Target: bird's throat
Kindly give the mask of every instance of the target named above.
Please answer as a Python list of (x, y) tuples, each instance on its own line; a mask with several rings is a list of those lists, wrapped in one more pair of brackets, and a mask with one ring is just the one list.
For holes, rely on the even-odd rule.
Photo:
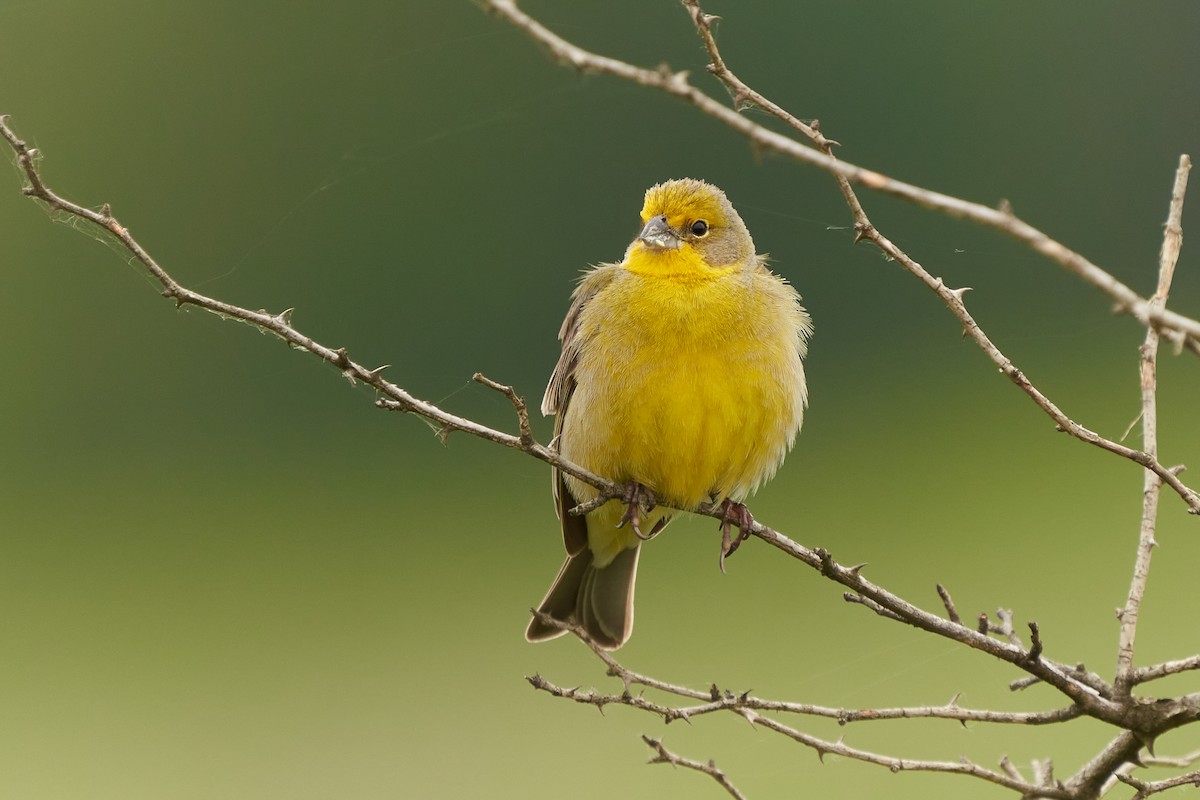
[(701, 255), (693, 246), (686, 244), (677, 249), (652, 248), (638, 243), (629, 253), (623, 265), (630, 272), (646, 277), (664, 278), (688, 282), (713, 280), (736, 271), (737, 265), (729, 265), (715, 268), (707, 264)]

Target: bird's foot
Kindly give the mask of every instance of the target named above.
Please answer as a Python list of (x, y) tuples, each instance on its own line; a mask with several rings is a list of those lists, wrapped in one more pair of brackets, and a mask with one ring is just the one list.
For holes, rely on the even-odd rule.
[[(720, 572), (725, 573), (725, 559), (733, 554), (738, 548), (742, 542), (749, 538), (754, 519), (746, 506), (726, 498), (721, 504), (721, 513), (720, 530), (722, 531), (721, 550), (719, 561)], [(731, 534), (731, 529), (734, 524), (738, 530), (736, 536)]]
[(651, 490), (636, 481), (631, 481), (625, 488), (625, 492), (620, 498), (627, 507), (617, 526), (619, 528), (629, 524), (636, 536), (642, 540), (649, 540), (659, 532), (664, 527), (666, 522), (665, 518), (658, 521), (647, 535), (641, 531), (642, 514), (651, 512), (658, 504), (657, 498)]

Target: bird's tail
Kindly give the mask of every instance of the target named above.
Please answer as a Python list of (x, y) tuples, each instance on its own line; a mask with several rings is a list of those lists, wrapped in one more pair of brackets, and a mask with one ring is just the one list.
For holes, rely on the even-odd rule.
[[(578, 553), (567, 558), (554, 582), (537, 609), (557, 621), (579, 624), (594, 641), (605, 649), (617, 649), (631, 636), (634, 616), (634, 590), (640, 547), (636, 546), (622, 551), (605, 567), (595, 567), (591, 548), (585, 547)], [(560, 636), (564, 631), (543, 622), (535, 615), (526, 631), (526, 639), (532, 643)]]

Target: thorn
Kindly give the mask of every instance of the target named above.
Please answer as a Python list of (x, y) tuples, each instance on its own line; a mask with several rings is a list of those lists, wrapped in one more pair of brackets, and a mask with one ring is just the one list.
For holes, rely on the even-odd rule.
[(1014, 213), (1012, 205), (1009, 200), (1002, 198), (997, 205), (997, 210), (1002, 214), (1009, 216), (1013, 216)]
[(712, 702), (716, 702), (720, 701), (721, 697), (720, 691), (717, 685), (713, 683), (710, 689), (710, 697)]
[(1026, 658), (1031, 662), (1035, 662), (1039, 660), (1043, 650), (1043, 646), (1038, 625), (1036, 621), (1028, 621), (1031, 639), (1031, 646)]
[(376, 378), (385, 370), (391, 367), (390, 363), (378, 367), (372, 370), (367, 373), (372, 379)]
[(701, 19), (703, 23), (706, 27), (711, 27), (712, 23), (723, 18), (718, 15), (706, 13), (702, 15)]
[(951, 295), (960, 303), (962, 303), (964, 294), (969, 291), (973, 291), (973, 287), (960, 287), (962, 288), (948, 290)]
[(863, 562), (847, 568), (848, 573), (854, 577), (858, 577), (861, 571), (867, 566), (868, 566), (869, 562)]
[(689, 70), (681, 70), (671, 74), (668, 69), (664, 69), (667, 79), (668, 88), (681, 92), (686, 91), (689, 85), (688, 80), (689, 74)]
[(962, 693), (960, 692), (956, 692), (948, 703), (947, 706), (951, 708), (955, 708), (958, 707), (958, 702), (961, 697)]
[(99, 211), (100, 215), (106, 223), (112, 222), (112, 211), (109, 203), (105, 202), (102, 205)]
[(271, 319), (276, 323), (290, 328), (292, 315), (294, 311), (294, 307), (290, 307), (282, 311)]

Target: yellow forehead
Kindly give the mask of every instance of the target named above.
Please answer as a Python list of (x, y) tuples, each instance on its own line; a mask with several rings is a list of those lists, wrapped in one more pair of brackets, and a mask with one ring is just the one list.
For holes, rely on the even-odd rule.
[(723, 225), (726, 221), (724, 207), (727, 202), (722, 192), (712, 185), (694, 179), (685, 179), (666, 182), (652, 187), (647, 191), (641, 215), (643, 223), (660, 214), (665, 215), (670, 226), (677, 227), (698, 219), (706, 220), (711, 225)]

